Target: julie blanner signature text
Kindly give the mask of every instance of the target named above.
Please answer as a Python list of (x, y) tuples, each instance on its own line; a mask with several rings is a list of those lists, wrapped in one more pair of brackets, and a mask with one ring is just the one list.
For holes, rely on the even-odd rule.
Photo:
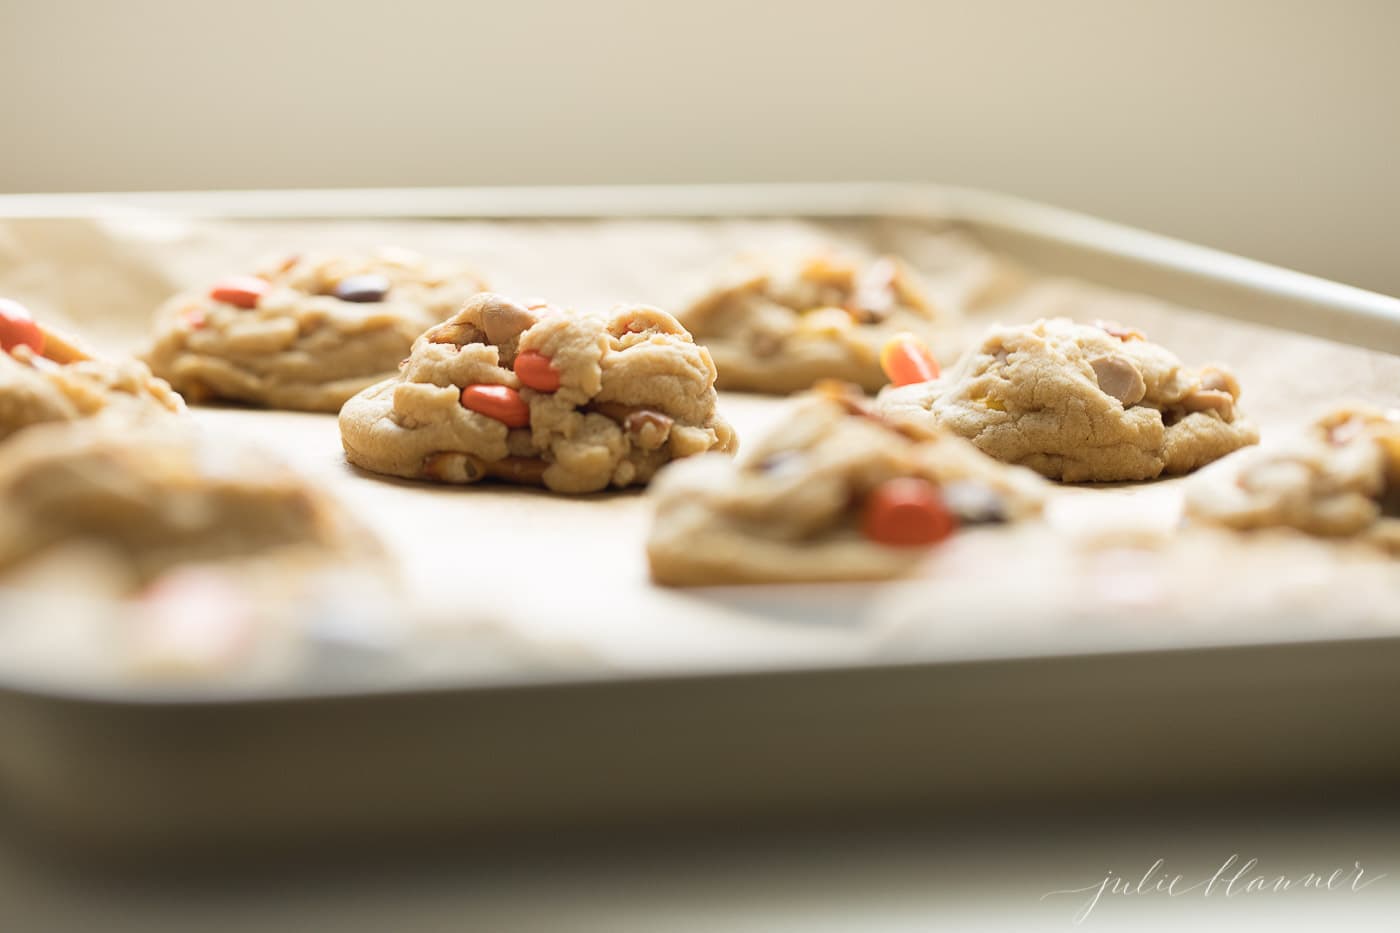
[(1237, 854), (1231, 854), (1211, 875), (1191, 878), (1169, 871), (1164, 859), (1157, 859), (1142, 875), (1122, 875), (1110, 870), (1099, 880), (1085, 886), (1048, 892), (1040, 899), (1065, 898), (1078, 906), (1072, 919), (1077, 924), (1083, 924), (1105, 900), (1147, 896), (1177, 897), (1187, 895), (1223, 898), (1264, 895), (1278, 895), (1305, 890), (1356, 893), (1388, 876), (1367, 871), (1358, 860), (1347, 867), (1293, 874), (1278, 874), (1261, 869), (1258, 858), (1243, 859)]

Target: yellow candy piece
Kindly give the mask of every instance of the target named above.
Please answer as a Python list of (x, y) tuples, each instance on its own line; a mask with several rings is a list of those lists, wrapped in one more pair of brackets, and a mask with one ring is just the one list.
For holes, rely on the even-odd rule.
[(831, 307), (815, 308), (804, 313), (798, 326), (798, 331), (805, 334), (821, 336), (834, 336), (850, 330), (855, 325), (846, 309)]
[(978, 403), (989, 409), (1001, 412), (1006, 412), (1006, 407), (1002, 400), (992, 397), (975, 398), (973, 401)]

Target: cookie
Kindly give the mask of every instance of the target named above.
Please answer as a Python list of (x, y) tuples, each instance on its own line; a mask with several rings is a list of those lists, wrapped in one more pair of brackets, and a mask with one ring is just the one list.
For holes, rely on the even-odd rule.
[(1400, 411), (1384, 411), (1365, 405), (1339, 407), (1311, 424), (1303, 436), (1276, 449), (1262, 449), (1235, 457), (1194, 479), (1187, 489), (1186, 512), (1195, 521), (1242, 530), (1289, 528), (1320, 537), (1357, 539), (1400, 555)]
[(175, 296), (158, 311), (153, 345), (145, 356), (152, 369), (194, 403), (219, 399), (278, 409), (336, 412), (351, 395), (391, 375), (420, 333), (447, 318), (484, 285), (473, 272), (457, 265), (432, 265), (408, 250), (386, 249), (369, 256), (310, 255), (279, 260), (251, 276), (232, 276), (202, 291)]
[(1239, 448), (1258, 442), (1258, 430), (1236, 411), (1241, 388), (1231, 372), (1221, 367), (1186, 368), (1174, 355), (1137, 332), (1108, 322), (1091, 326), (1056, 317), (1018, 326), (995, 326), (945, 374), (936, 380), (884, 389), (878, 402), (884, 412), (940, 425), (972, 441), (982, 451), (1004, 462), (1028, 466), (1047, 477), (1072, 482), (1135, 481), (1188, 473)]
[(184, 419), (154, 419), (136, 423), (114, 418), (92, 418), (69, 424), (42, 425), (26, 430), (6, 444), (0, 457), (0, 575), (60, 547), (99, 552), (107, 564), (124, 567), (133, 584), (148, 581), (174, 565), (261, 556), (280, 548), (311, 550), (330, 558), (362, 553), (369, 539), (330, 500), (295, 473), (258, 452), (207, 435)]
[(853, 383), (872, 393), (887, 383), (877, 358), (882, 344), (904, 330), (931, 341), (947, 314), (936, 310), (911, 271), (897, 258), (883, 257), (864, 265), (826, 255), (815, 255), (784, 269), (774, 266), (743, 270), (691, 305), (678, 318), (711, 352), (719, 369), (719, 388), (785, 395), (813, 387), (819, 380), (832, 379)]
[(49, 422), (70, 421), (115, 412), (134, 419), (155, 415), (177, 414), (184, 411), (184, 402), (165, 381), (155, 378), (144, 364), (136, 361), (109, 361), (95, 358), (54, 332), (35, 324), (19, 304), (0, 298), (0, 442), (30, 426)]
[(347, 459), (359, 467), (382, 474), (447, 483), (473, 483), (490, 477), (571, 494), (646, 483), (666, 462), (711, 450), (733, 451), (737, 443), (732, 428), (716, 413), (715, 368), (710, 356), (669, 313), (646, 306), (623, 306), (607, 314), (567, 311), (543, 304), (524, 304), (490, 293), (476, 296), (457, 315), (419, 337), (398, 376), (378, 383), (351, 399), (341, 411), (340, 426)]
[(1016, 521), (1038, 513), (1048, 484), (1031, 471), (998, 463), (961, 438), (935, 427), (900, 423), (881, 417), (852, 389), (829, 384), (794, 400), (783, 423), (736, 460), (707, 456), (666, 468), (648, 493), (656, 508), (647, 551), (654, 580), (673, 585), (885, 579), (903, 574), (925, 558), (930, 548), (962, 526)]

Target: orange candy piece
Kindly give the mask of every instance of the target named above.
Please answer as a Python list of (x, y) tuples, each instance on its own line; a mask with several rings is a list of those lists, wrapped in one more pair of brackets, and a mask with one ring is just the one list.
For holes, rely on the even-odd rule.
[(30, 347), (36, 354), (42, 354), (45, 341), (45, 333), (34, 321), (28, 309), (13, 300), (0, 298), (0, 351), (9, 351), (21, 345)]
[(530, 412), (529, 407), (517, 390), (508, 386), (483, 384), (464, 387), (460, 396), (460, 404), (465, 408), (501, 422), (511, 428), (526, 428), (530, 422)]
[(549, 357), (535, 351), (525, 351), (518, 354), (514, 363), (514, 372), (524, 385), (539, 392), (550, 393), (557, 391), (561, 383), (559, 372), (553, 365)]
[(958, 527), (957, 518), (944, 501), (937, 487), (927, 480), (916, 477), (901, 477), (886, 481), (875, 488), (867, 497), (862, 516), (861, 531), (871, 541), (892, 547), (923, 547), (935, 544), (952, 535)]
[(899, 334), (885, 344), (880, 355), (880, 366), (893, 385), (901, 386), (938, 379), (941, 371), (938, 362), (925, 344), (912, 334)]
[(260, 299), (270, 286), (266, 280), (252, 276), (231, 276), (216, 283), (210, 290), (209, 295), (213, 300), (230, 304), (243, 309), (252, 309), (256, 307)]

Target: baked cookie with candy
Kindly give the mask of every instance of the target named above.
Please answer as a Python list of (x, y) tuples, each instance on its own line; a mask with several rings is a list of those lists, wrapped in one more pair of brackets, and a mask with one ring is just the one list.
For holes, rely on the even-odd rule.
[(49, 422), (70, 421), (115, 412), (135, 418), (184, 412), (184, 402), (165, 381), (154, 377), (143, 363), (135, 361), (112, 361), (95, 358), (68, 338), (37, 323), (27, 309), (12, 300), (0, 298), (0, 442), (30, 426)]
[(719, 386), (723, 389), (786, 395), (809, 388), (824, 379), (842, 380), (874, 392), (888, 381), (879, 364), (879, 349), (896, 334), (910, 331), (929, 341), (950, 316), (935, 307), (908, 266), (897, 258), (886, 256), (864, 264), (819, 253), (790, 266), (747, 264), (680, 314), (679, 319), (712, 353), (719, 370)]
[(151, 367), (193, 402), (222, 400), (280, 409), (336, 412), (351, 395), (391, 374), (423, 331), (445, 319), (485, 285), (473, 271), (453, 263), (432, 263), (407, 250), (385, 249), (371, 255), (296, 255), (272, 263), (252, 275), (234, 275), (211, 284), (210, 288), (174, 297), (158, 311), (153, 345), (145, 356)]
[(376, 473), (448, 483), (472, 483), (489, 478), (545, 487), (555, 492), (582, 493), (646, 483), (664, 463), (712, 450), (731, 452), (737, 444), (733, 430), (716, 412), (715, 367), (710, 356), (669, 313), (648, 306), (622, 306), (607, 314), (563, 310), (543, 303), (523, 303), (485, 292), (470, 300), (458, 314), (419, 337), (398, 376), (372, 386), (350, 400), (341, 411), (340, 428), (348, 461)]
[(668, 467), (648, 492), (656, 507), (647, 549), (653, 579), (670, 585), (867, 580), (896, 577), (923, 561), (929, 549), (966, 526), (1016, 521), (1039, 513), (1048, 484), (1029, 470), (999, 463), (947, 430), (884, 418), (852, 388), (831, 382), (794, 399), (783, 423), (736, 460), (707, 456)]
[(1150, 480), (1163, 475), (1186, 474), (1233, 451), (1258, 442), (1259, 431), (1239, 413), (1240, 383), (1222, 366), (1188, 367), (1169, 351), (1135, 331), (1110, 322), (1083, 325), (1060, 317), (1016, 326), (994, 326), (943, 376), (924, 381), (919, 373), (895, 374), (898, 384), (879, 393), (879, 406), (887, 413), (940, 426), (971, 441), (984, 452), (1004, 462), (1028, 466), (1047, 477), (1069, 482)]
[(206, 434), (186, 419), (151, 419), (141, 422), (95, 417), (71, 424), (41, 425), (25, 431), (6, 443), (0, 462), (0, 575), (61, 548), (99, 555), (103, 564), (119, 568), (123, 579), (136, 586), (177, 565), (265, 556), (282, 549), (340, 559), (366, 552), (370, 539), (337, 505), (298, 474), (257, 452)]
[(1348, 405), (1334, 409), (1312, 423), (1301, 437), (1273, 449), (1262, 449), (1235, 456), (1199, 476), (1187, 487), (1186, 514), (1195, 521), (1242, 530), (1290, 528), (1315, 536), (1363, 541), (1400, 555), (1400, 411), (1387, 411), (1366, 405)]

